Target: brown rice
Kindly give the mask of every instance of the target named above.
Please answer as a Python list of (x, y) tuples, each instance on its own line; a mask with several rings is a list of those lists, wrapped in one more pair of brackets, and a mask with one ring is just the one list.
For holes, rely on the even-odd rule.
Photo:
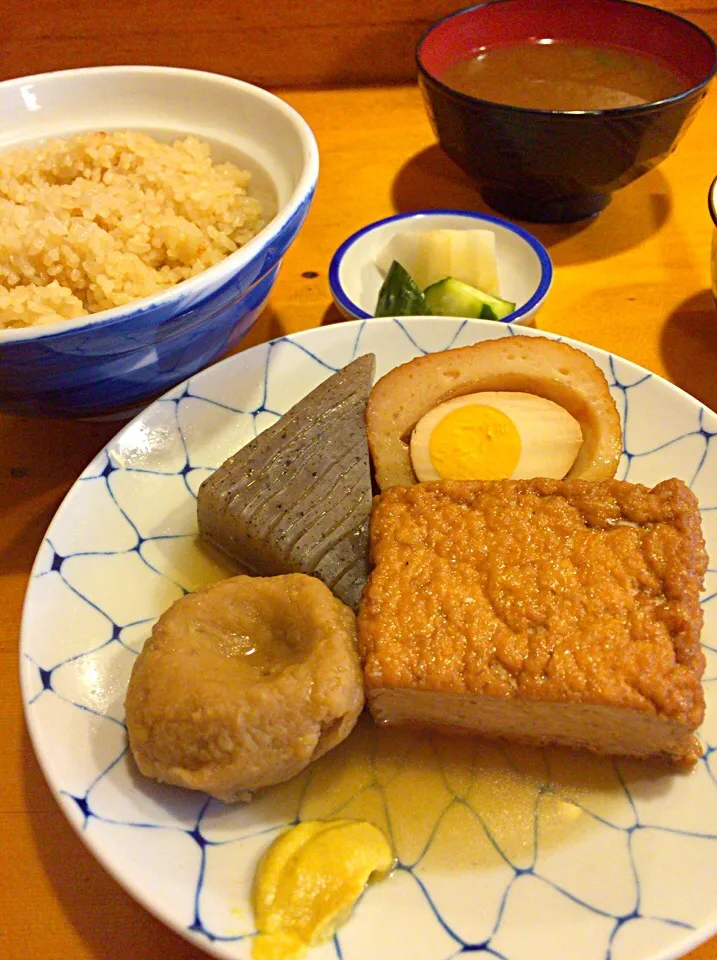
[(165, 145), (140, 132), (97, 133), (50, 141), (33, 148), (20, 148), (0, 155), (0, 329), (51, 323), (116, 307), (156, 293), (196, 275), (225, 258), (257, 234), (267, 221), (261, 202), (246, 193), (251, 174), (230, 163), (212, 164), (209, 146), (192, 136)]

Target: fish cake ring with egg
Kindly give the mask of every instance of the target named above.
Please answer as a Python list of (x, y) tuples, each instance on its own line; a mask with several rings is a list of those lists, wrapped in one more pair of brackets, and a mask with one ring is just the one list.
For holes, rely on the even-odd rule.
[(491, 479), (544, 476), (574, 479), (598, 480), (614, 477), (622, 451), (622, 430), (620, 417), (603, 373), (587, 354), (564, 343), (538, 337), (513, 336), (421, 356), (390, 371), (375, 384), (366, 407), (367, 435), (379, 489), (446, 477), (457, 479)]

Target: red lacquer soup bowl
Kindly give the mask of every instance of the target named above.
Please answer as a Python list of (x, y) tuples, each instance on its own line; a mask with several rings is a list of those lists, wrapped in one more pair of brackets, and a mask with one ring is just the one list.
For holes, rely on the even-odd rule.
[[(443, 149), (476, 183), (487, 203), (511, 217), (538, 222), (568, 222), (591, 216), (607, 206), (611, 193), (655, 167), (673, 150), (693, 118), (717, 69), (717, 49), (712, 39), (693, 23), (673, 14), (627, 0), (497, 0), (457, 12), (433, 25), (417, 44), (419, 80), (433, 128)], [(656, 61), (681, 79), (675, 94), (635, 105), (593, 109), (587, 101), (583, 109), (559, 110), (500, 103), (453, 89), (444, 75), (459, 62), (502, 47), (541, 42), (607, 48)]]

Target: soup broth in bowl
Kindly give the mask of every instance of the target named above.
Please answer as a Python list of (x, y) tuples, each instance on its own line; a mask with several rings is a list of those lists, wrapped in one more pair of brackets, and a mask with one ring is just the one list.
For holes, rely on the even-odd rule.
[(475, 181), (487, 203), (509, 217), (536, 222), (569, 222), (595, 215), (607, 205), (613, 192), (655, 167), (675, 148), (692, 120), (717, 69), (717, 48), (711, 37), (693, 23), (670, 12), (627, 0), (493, 0), (456, 12), (433, 25), (418, 43), (416, 53), (419, 81), (431, 123), (445, 152)]
[(449, 66), (440, 76), (441, 81), (453, 89), (477, 98), (513, 106), (552, 111), (586, 111), (615, 109), (664, 100), (679, 94), (691, 86), (688, 78), (655, 58), (618, 47), (543, 39), (491, 47)]

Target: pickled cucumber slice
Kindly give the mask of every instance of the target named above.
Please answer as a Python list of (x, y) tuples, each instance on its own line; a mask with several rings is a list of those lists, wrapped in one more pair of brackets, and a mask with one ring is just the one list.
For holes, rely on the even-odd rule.
[(404, 316), (419, 316), (428, 314), (423, 293), (407, 271), (399, 262), (393, 261), (379, 292), (375, 315), (377, 317)]
[(516, 307), (516, 303), (501, 299), (452, 277), (448, 277), (429, 286), (424, 292), (425, 304), (429, 313), (435, 315), (500, 320), (512, 313)]

